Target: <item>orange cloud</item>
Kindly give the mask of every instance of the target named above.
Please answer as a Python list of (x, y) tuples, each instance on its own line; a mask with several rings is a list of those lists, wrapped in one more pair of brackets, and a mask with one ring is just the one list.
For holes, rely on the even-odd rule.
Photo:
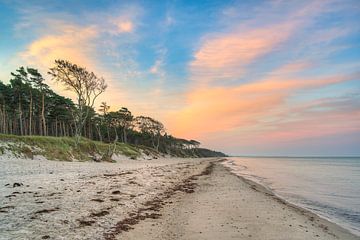
[(134, 24), (130, 21), (126, 21), (120, 20), (120, 21), (113, 23), (116, 25), (115, 34), (126, 33), (132, 32), (134, 28)]
[[(348, 133), (360, 131), (360, 111), (355, 109), (340, 111), (335, 109), (326, 111), (308, 111), (303, 108), (303, 111), (295, 112), (287, 111), (287, 121), (279, 123), (274, 123), (271, 130), (264, 131), (260, 134), (247, 135), (247, 140), (254, 139), (259, 143), (265, 143), (272, 139), (272, 141), (279, 143), (284, 142), (302, 140), (309, 138), (314, 138), (332, 135), (342, 133)], [(291, 114), (296, 114), (299, 119), (291, 119)]]
[(51, 66), (52, 66), (55, 59), (70, 59), (72, 62), (80, 64), (92, 70), (96, 65), (89, 56), (93, 53), (93, 46), (92, 41), (99, 35), (95, 27), (88, 27), (84, 28), (72, 25), (60, 25), (59, 28), (58, 34), (51, 34), (41, 37), (30, 44), (24, 52), (20, 53), (20, 57), (29, 63), (38, 66), (43, 69), (47, 70)]
[(233, 151), (241, 151), (255, 154), (257, 150), (262, 151), (265, 149), (286, 149), (286, 146), (294, 144), (301, 146), (305, 144), (309, 144), (309, 140), (316, 139), (323, 139), (328, 137), (350, 133), (360, 132), (360, 111), (355, 109), (351, 110), (339, 110), (335, 109), (325, 112), (307, 112), (304, 108), (304, 111), (292, 111), (288, 109), (284, 109), (284, 116), (263, 123), (258, 125), (240, 129), (235, 129), (231, 131), (222, 131), (206, 136), (206, 141), (208, 145), (214, 148), (222, 146)]
[(269, 127), (268, 123), (279, 117), (278, 114), (288, 108), (287, 103), (287, 98), (300, 90), (318, 88), (354, 79), (355, 76), (335, 76), (323, 78), (299, 79), (276, 78), (265, 79), (258, 82), (240, 85), (235, 87), (218, 87), (200, 88), (194, 89), (187, 94), (187, 106), (183, 109), (173, 114), (168, 122), (172, 123), (170, 129), (178, 135), (188, 137), (194, 136), (199, 137), (203, 137), (214, 132), (221, 131), (229, 131), (253, 129), (268, 131)]

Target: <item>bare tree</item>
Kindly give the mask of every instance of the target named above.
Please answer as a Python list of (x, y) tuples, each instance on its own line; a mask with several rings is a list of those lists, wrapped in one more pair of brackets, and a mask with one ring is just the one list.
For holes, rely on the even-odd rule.
[(78, 145), (81, 137), (83, 128), (89, 113), (89, 109), (93, 108), (96, 98), (102, 93), (106, 90), (107, 86), (104, 79), (98, 77), (92, 72), (87, 71), (87, 69), (71, 63), (65, 60), (55, 60), (55, 65), (48, 73), (52, 76), (54, 80), (63, 84), (66, 88), (68, 90), (75, 92), (77, 96), (77, 108), (74, 114), (75, 131), (76, 141), (76, 145)]

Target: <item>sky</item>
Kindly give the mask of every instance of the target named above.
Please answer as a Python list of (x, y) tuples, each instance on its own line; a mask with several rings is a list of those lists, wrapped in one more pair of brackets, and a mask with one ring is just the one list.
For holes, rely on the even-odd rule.
[(56, 85), (46, 73), (56, 59), (65, 59), (85, 67), (106, 79), (109, 88), (99, 98), (97, 105), (105, 100), (114, 112), (123, 106), (127, 107), (136, 115), (147, 115), (163, 122), (168, 132), (177, 137), (199, 140), (204, 147), (220, 150), (233, 155), (360, 155), (360, 1), (356, 0), (266, 0), (262, 1), (256, 0), (160, 1), (72, 0), (55, 1), (31, 0), (0, 0), (0, 80), (7, 83), (11, 77), (10, 73), (20, 66), (37, 67), (44, 75), (48, 84), (60, 94), (72, 97), (62, 86)]

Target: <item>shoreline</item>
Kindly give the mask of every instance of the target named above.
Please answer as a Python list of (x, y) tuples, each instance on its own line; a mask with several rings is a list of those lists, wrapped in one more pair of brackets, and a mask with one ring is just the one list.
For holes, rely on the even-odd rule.
[[(285, 205), (290, 208), (292, 208), (296, 211), (297, 211), (301, 214), (305, 214), (311, 217), (320, 219), (325, 222), (329, 225), (333, 225), (332, 227), (339, 229), (337, 230), (348, 234), (350, 234), (359, 239), (360, 239), (360, 235), (358, 235), (350, 230), (342, 226), (337, 223), (330, 220), (310, 210), (296, 204), (288, 201), (282, 197), (278, 195), (270, 189), (262, 184), (235, 173), (230, 167), (223, 165), (229, 172), (230, 173), (237, 177), (242, 181), (246, 182), (249, 186), (249, 187), (266, 195), (271, 196), (277, 201)], [(320, 226), (322, 228), (326, 226)]]
[[(159, 211), (160, 217), (155, 219), (146, 220), (135, 226), (133, 230), (123, 233), (122, 238), (127, 239), (226, 239), (328, 239), (347, 239), (351, 240), (360, 238), (346, 229), (315, 214), (308, 210), (287, 202), (274, 194), (263, 186), (246, 178), (237, 175), (219, 161), (215, 161), (214, 166), (215, 172), (195, 180), (196, 187), (194, 192), (190, 194), (180, 193), (172, 198), (171, 204), (165, 206)], [(256, 197), (250, 196), (250, 201), (241, 207), (235, 203), (224, 200), (220, 200), (214, 201), (214, 199), (237, 197), (242, 196), (241, 194), (237, 196), (236, 189), (232, 189), (235, 195), (228, 195), (219, 189), (221, 185), (214, 187), (210, 190), (205, 189), (212, 184), (210, 180), (215, 181), (214, 175), (222, 175), (217, 179), (226, 178), (230, 179), (229, 182), (237, 181), (243, 187), (242, 192), (246, 192), (251, 194), (255, 193)], [(252, 211), (251, 204), (256, 201), (261, 202), (263, 208), (267, 213)], [(247, 220), (245, 221), (241, 219), (235, 220), (236, 215), (246, 216)], [(221, 223), (224, 217), (230, 219), (233, 221)], [(221, 192), (220, 196), (216, 194), (213, 190)], [(271, 205), (276, 206), (274, 209), (269, 209)], [(286, 214), (280, 213), (279, 209), (284, 211)], [(238, 207), (244, 211), (235, 210)], [(203, 207), (208, 204), (211, 207)], [(178, 215), (176, 217), (172, 216), (174, 214)], [(284, 222), (282, 217), (286, 217)], [(269, 218), (273, 218), (272, 222)], [(241, 202), (239, 197), (238, 202)], [(250, 230), (252, 228), (257, 230)]]
[[(262, 192), (265, 194), (271, 195), (273, 196), (275, 200), (287, 205), (289, 207), (293, 208), (298, 211), (302, 213), (302, 212), (306, 212), (310, 217), (314, 217), (321, 218), (322, 220), (334, 225), (339, 228), (344, 230), (344, 231), (357, 237), (360, 239), (360, 234), (356, 233), (336, 222), (311, 210), (306, 208), (306, 207), (298, 205), (287, 200), (283, 197), (275, 193), (272, 189), (261, 183), (250, 179), (245, 177), (246, 176), (239, 175), (229, 166), (228, 166), (224, 164), (222, 165), (232, 174), (239, 178), (243, 181), (248, 183), (251, 187), (253, 187), (258, 191)], [(222, 162), (228, 161), (232, 161), (231, 159), (227, 159)], [(247, 166), (243, 166), (241, 167), (245, 167)]]

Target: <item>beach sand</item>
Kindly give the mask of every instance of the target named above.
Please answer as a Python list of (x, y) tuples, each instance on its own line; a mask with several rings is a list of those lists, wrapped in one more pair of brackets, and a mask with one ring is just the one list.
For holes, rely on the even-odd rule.
[(265, 239), (282, 240), (300, 239), (360, 239), (342, 228), (309, 212), (285, 202), (275, 196), (262, 187), (252, 182), (232, 174), (223, 165), (215, 164), (211, 174), (199, 177), (196, 181), (197, 187), (194, 193), (188, 194), (184, 193), (178, 194), (172, 198), (171, 204), (166, 205), (159, 214), (163, 215), (158, 220), (146, 220), (137, 225), (134, 230), (128, 232), (116, 239), (233, 239), (255, 239), (260, 240)]
[(51, 161), (38, 157), (34, 159), (18, 159), (0, 155), (0, 239), (174, 239), (359, 239), (340, 227), (303, 210), (290, 205), (278, 199), (259, 186), (233, 175), (216, 159), (159, 159), (148, 161), (121, 160), (116, 163), (74, 162), (61, 162)]

